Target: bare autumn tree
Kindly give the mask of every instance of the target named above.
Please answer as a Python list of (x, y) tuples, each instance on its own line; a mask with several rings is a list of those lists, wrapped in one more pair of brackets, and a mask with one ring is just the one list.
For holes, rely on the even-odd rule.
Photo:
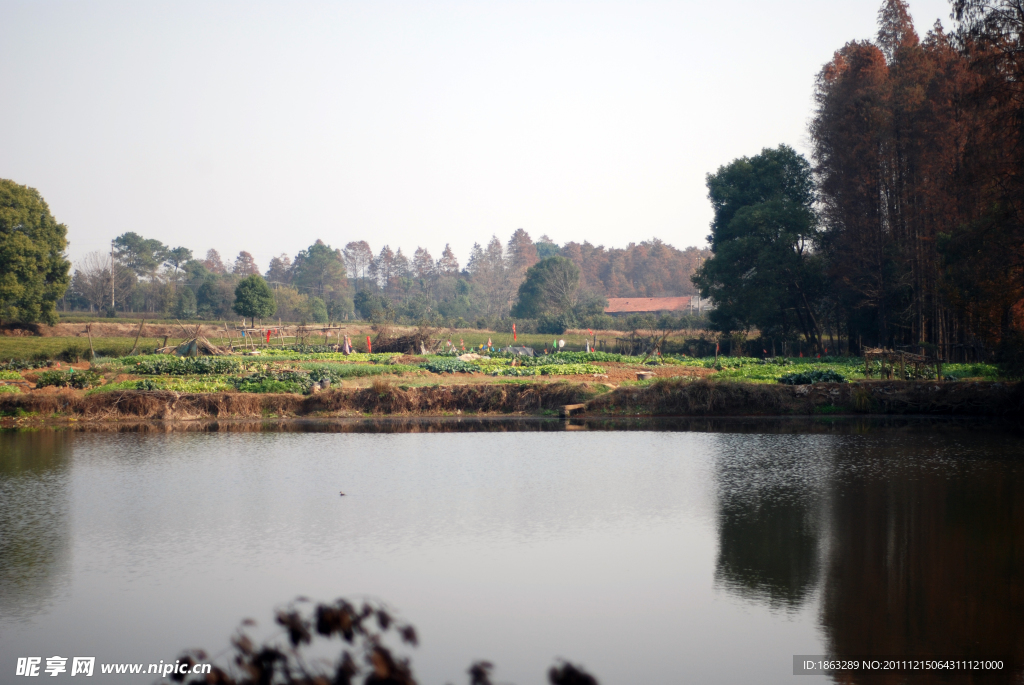
[(428, 250), (419, 246), (415, 251), (412, 263), (412, 269), (415, 277), (424, 281), (431, 278), (435, 270), (434, 261)]
[(817, 107), (811, 128), (825, 231), (821, 244), (828, 261), (836, 299), (850, 339), (889, 346), (949, 347), (950, 305), (943, 293), (939, 237), (960, 223), (955, 173), (961, 162), (965, 142), (960, 104), (965, 86), (963, 60), (938, 26), (921, 42), (914, 28), (904, 0), (886, 0), (879, 13), (879, 33), (875, 43), (849, 42), (819, 73), (815, 96)]
[(291, 270), (292, 262), (290, 257), (285, 253), (271, 259), (266, 273), (264, 278), (270, 283), (280, 285), (285, 285), (291, 283)]
[(474, 283), (480, 290), (485, 298), (487, 313), (492, 316), (502, 317), (507, 315), (511, 307), (514, 291), (511, 286), (511, 279), (503, 245), (496, 236), (492, 236), (486, 248), (482, 248), (478, 243), (474, 244), (467, 267)]
[(365, 279), (368, 274), (367, 272), (373, 261), (373, 254), (369, 244), (365, 241), (352, 241), (345, 246), (343, 253), (347, 270), (352, 278), (361, 279)]
[(447, 243), (441, 257), (437, 263), (437, 271), (439, 275), (448, 276), (456, 276), (459, 272), (459, 264), (457, 258)]
[[(109, 305), (111, 300), (111, 263), (109, 255), (95, 251), (86, 254), (80, 261), (75, 264), (75, 269), (72, 279), (72, 289), (80, 295), (89, 303), (90, 307), (100, 310)], [(129, 286), (134, 283), (133, 273), (126, 269), (116, 269), (115, 274), (114, 292), (123, 294)]]
[(395, 254), (390, 285), (391, 292), (398, 293), (400, 297), (404, 297), (408, 296), (412, 286), (411, 276), (412, 274), (409, 260), (404, 254), (400, 247)]
[[(536, 246), (528, 233), (520, 227), (513, 234), (507, 244), (507, 252), (509, 267), (515, 278), (522, 278), (528, 268), (539, 261)], [(519, 287), (517, 282), (514, 287)]]
[(212, 273), (217, 274), (226, 274), (227, 270), (219, 253), (216, 249), (210, 248), (207, 253), (205, 259), (202, 263), (205, 268)]
[(437, 273), (434, 261), (428, 250), (419, 246), (415, 252), (412, 260), (411, 267), (412, 276), (416, 279), (421, 292), (433, 293), (435, 289)]
[[(709, 249), (692, 247), (681, 250), (654, 238), (640, 243), (630, 243), (626, 248), (608, 248), (585, 241), (581, 243), (569, 242), (557, 250), (557, 254), (572, 260), (581, 269), (581, 282), (587, 289), (608, 297), (667, 297), (696, 294), (690, 278), (700, 263), (711, 256)], [(544, 239), (536, 245), (546, 253), (552, 251)]]
[(232, 273), (239, 276), (243, 277), (260, 273), (253, 256), (248, 251), (240, 251), (233, 264)]
[(395, 273), (395, 254), (388, 245), (382, 247), (378, 256), (373, 260), (368, 269), (368, 274), (370, 278), (374, 280), (381, 289), (386, 291), (390, 286)]
[(954, 16), (960, 23), (955, 37), (970, 66), (971, 88), (966, 99), (972, 128), (961, 172), (963, 195), (969, 202), (963, 227), (945, 238), (944, 253), (951, 293), (959, 309), (964, 328), (975, 332), (991, 348), (1011, 343), (1024, 355), (1024, 174), (1020, 173), (1024, 166), (1024, 5), (1018, 0), (953, 0)]

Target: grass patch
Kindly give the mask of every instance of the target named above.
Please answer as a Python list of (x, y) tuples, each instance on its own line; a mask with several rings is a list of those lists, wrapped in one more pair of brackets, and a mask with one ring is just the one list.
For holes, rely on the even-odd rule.
[(147, 391), (164, 390), (186, 393), (205, 393), (224, 392), (232, 390), (236, 387), (226, 378), (149, 378), (138, 380), (129, 380), (106, 384), (89, 390), (86, 394), (91, 395), (97, 393), (137, 390)]
[(424, 364), (424, 368), (433, 373), (441, 374), (450, 373), (476, 373), (481, 371), (480, 365), (469, 362), (462, 361), (456, 358), (450, 357), (434, 357)]
[(976, 363), (969, 364), (944, 364), (942, 368), (945, 377), (957, 380), (965, 378), (981, 378), (987, 380), (997, 380), (1001, 378), (998, 367), (994, 364)]
[[(0, 336), (0, 359), (54, 359), (63, 358), (66, 350), (74, 349), (82, 359), (87, 359), (89, 355), (89, 340), (85, 337), (46, 337), (24, 336)], [(128, 354), (134, 345), (134, 337), (129, 338), (125, 337), (107, 338), (93, 337), (93, 346), (97, 356), (119, 357)], [(144, 353), (152, 353), (163, 344), (163, 337), (158, 338), (139, 338), (139, 349)], [(168, 344), (176, 344), (182, 340), (171, 338)]]
[(776, 383), (787, 377), (799, 377), (819, 375), (825, 372), (831, 372), (847, 380), (864, 379), (864, 362), (861, 358), (829, 357), (820, 359), (798, 358), (767, 360), (748, 358), (721, 358), (716, 362), (713, 358), (694, 360), (690, 365), (719, 369), (715, 376), (716, 380), (730, 380), (757, 383)]
[(302, 385), (298, 382), (294, 381), (285, 381), (269, 378), (253, 379), (243, 379), (236, 384), (236, 388), (241, 392), (252, 393), (302, 393), (303, 389)]
[(16, 407), (9, 409), (0, 409), (0, 417), (11, 418), (24, 418), (36, 416), (39, 412), (31, 411), (27, 411), (21, 407)]
[[(298, 367), (309, 370), (311, 376), (316, 376), (318, 372), (334, 380), (341, 380), (347, 378), (363, 377), (392, 374), (397, 375), (421, 371), (421, 367), (411, 365), (389, 364), (374, 365), (368, 364), (319, 364), (301, 363)], [(322, 378), (314, 378), (314, 380), (322, 380)]]
[(126, 373), (141, 375), (171, 375), (175, 376), (198, 375), (219, 375), (235, 372), (246, 368), (247, 364), (242, 359), (230, 357), (179, 357), (168, 355), (155, 355), (151, 356), (125, 358), (119, 362)]

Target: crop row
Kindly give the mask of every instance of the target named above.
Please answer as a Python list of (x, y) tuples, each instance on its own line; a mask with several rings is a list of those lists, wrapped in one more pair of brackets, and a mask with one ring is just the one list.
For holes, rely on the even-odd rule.
[(174, 376), (193, 375), (218, 375), (236, 372), (245, 368), (252, 363), (239, 358), (227, 357), (180, 357), (164, 355), (150, 355), (152, 356), (129, 358), (121, 360), (120, 364), (126, 373), (141, 375), (170, 375)]
[(528, 367), (524, 366), (510, 366), (494, 368), (490, 373), (495, 376), (526, 376), (549, 375), (579, 375), (602, 374), (606, 371), (601, 367), (589, 364), (569, 363)]

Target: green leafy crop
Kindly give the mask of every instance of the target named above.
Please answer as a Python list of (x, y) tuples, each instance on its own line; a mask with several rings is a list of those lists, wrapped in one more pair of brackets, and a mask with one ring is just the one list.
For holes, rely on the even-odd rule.
[(70, 387), (78, 389), (84, 389), (95, 385), (99, 385), (102, 379), (99, 374), (91, 370), (79, 371), (71, 370), (67, 371), (53, 370), (44, 372), (38, 378), (36, 387), (40, 388), (52, 386), (57, 387)]
[(822, 382), (839, 383), (846, 383), (847, 379), (843, 375), (832, 369), (825, 369), (823, 370), (812, 370), (788, 374), (779, 378), (779, 383), (791, 385), (803, 385)]

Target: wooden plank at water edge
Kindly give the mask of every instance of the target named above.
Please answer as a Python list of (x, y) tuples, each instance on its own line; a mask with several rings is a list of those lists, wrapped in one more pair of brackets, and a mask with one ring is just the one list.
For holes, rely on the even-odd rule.
[(570, 405), (564, 405), (561, 407), (560, 414), (563, 417), (569, 417), (572, 413), (576, 412), (581, 411), (585, 408), (585, 404), (572, 404)]

